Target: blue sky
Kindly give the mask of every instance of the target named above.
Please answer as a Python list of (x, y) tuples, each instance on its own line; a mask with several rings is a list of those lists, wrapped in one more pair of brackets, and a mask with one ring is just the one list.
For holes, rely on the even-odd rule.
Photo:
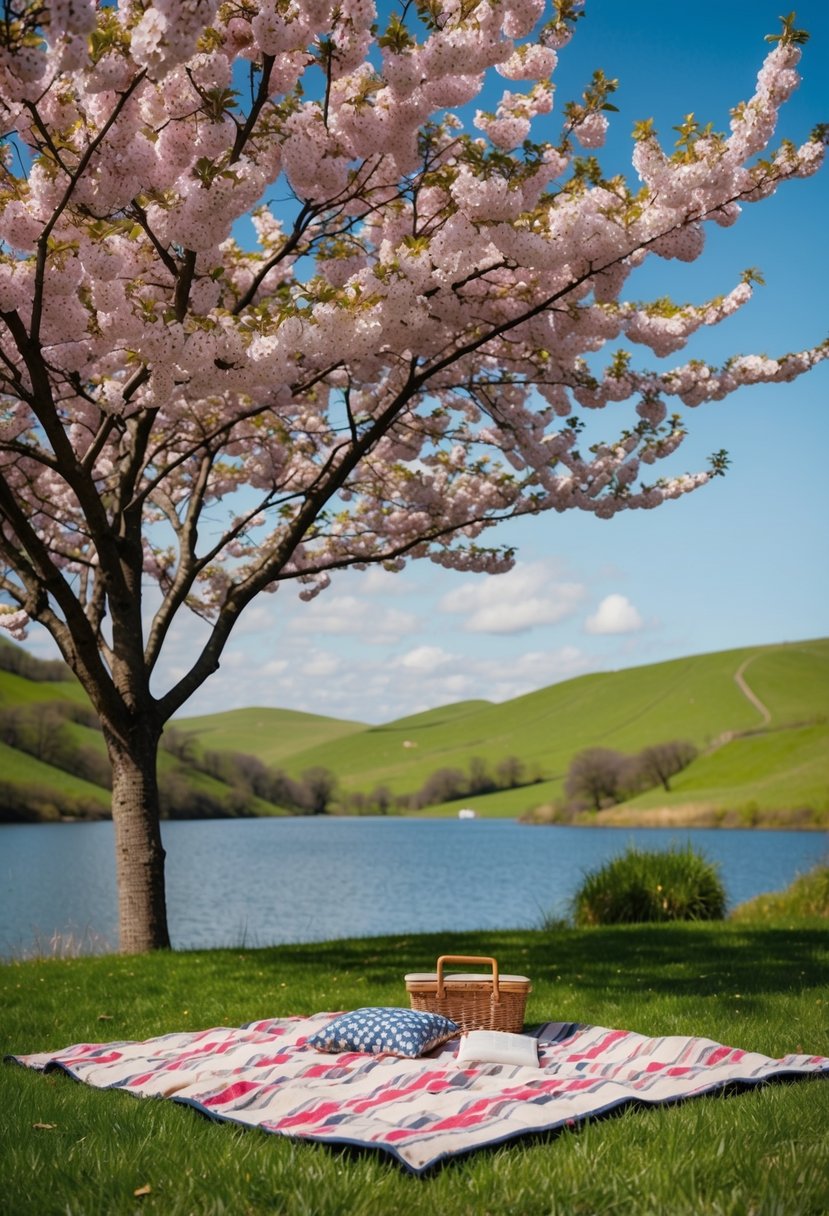
[[(273, 705), (376, 723), (463, 698), (502, 700), (587, 671), (626, 667), (733, 647), (822, 636), (829, 632), (829, 564), (827, 551), (829, 420), (829, 365), (790, 385), (755, 388), (689, 412), (690, 437), (673, 459), (672, 472), (701, 469), (709, 453), (725, 447), (733, 460), (727, 477), (662, 508), (601, 521), (577, 512), (536, 518), (501, 528), (499, 539), (519, 545), (519, 564), (511, 574), (495, 577), (462, 575), (419, 562), (400, 574), (343, 572), (312, 605), (299, 604), (290, 590), (260, 598), (242, 619), (217, 673), (186, 707), (185, 715), (252, 705)], [(772, 0), (699, 0), (691, 6), (659, 0), (589, 0), (575, 40), (560, 56), (554, 119), (567, 99), (577, 97), (596, 66), (620, 80), (608, 147), (598, 155), (611, 171), (629, 171), (633, 122), (652, 115), (664, 144), (673, 143), (672, 127), (689, 112), (725, 131), (731, 106), (750, 96), (765, 52), (764, 34), (777, 32), (780, 5)], [(782, 188), (772, 200), (747, 208), (735, 229), (710, 229), (705, 254), (692, 266), (653, 259), (629, 281), (627, 295), (642, 299), (669, 293), (676, 301), (700, 301), (731, 289), (746, 266), (761, 267), (767, 284), (738, 316), (696, 337), (687, 353), (716, 363), (735, 353), (764, 352), (773, 356), (818, 343), (829, 333), (826, 285), (829, 274), (829, 171), (826, 167), (817, 177)], [(829, 120), (829, 8), (823, 0), (807, 0), (797, 8), (797, 25), (811, 31), (801, 68), (805, 80), (784, 111), (779, 133), (801, 141), (818, 121)], [(166, 675), (180, 671), (197, 637), (190, 625), (178, 635)], [(608, 435), (626, 422), (633, 408), (619, 405)], [(45, 641), (33, 635), (31, 649), (46, 654)]]

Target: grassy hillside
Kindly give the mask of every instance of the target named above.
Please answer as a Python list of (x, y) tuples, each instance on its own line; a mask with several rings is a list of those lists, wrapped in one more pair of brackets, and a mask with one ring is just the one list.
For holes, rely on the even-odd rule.
[(821, 826), (829, 829), (829, 726), (825, 722), (806, 727), (782, 728), (735, 739), (711, 753), (703, 755), (671, 781), (671, 791), (652, 789), (615, 808), (603, 810), (594, 821), (605, 826), (625, 826), (636, 822), (644, 826)]
[(545, 793), (559, 789), (573, 754), (588, 747), (601, 746), (631, 753), (653, 743), (682, 738), (706, 751), (728, 735), (762, 728), (764, 718), (738, 687), (734, 675), (743, 667), (744, 679), (769, 709), (772, 727), (829, 717), (829, 640), (714, 653), (616, 672), (592, 674), (549, 687), (499, 705), (474, 702), (438, 709), (297, 752), (285, 761), (286, 770), (295, 774), (312, 765), (326, 765), (338, 774), (345, 788), (366, 789), (381, 781), (397, 792), (412, 791), (437, 767), (465, 767), (475, 755), (493, 763), (514, 754), (553, 783)]
[[(700, 655), (616, 672), (596, 673), (554, 685), (501, 704), (478, 701), (456, 703), (378, 726), (279, 709), (255, 708), (177, 720), (170, 726), (198, 752), (243, 752), (295, 778), (318, 766), (333, 771), (344, 794), (370, 791), (382, 784), (396, 794), (413, 794), (437, 769), (467, 769), (477, 756), (493, 769), (508, 757), (517, 757), (531, 785), (473, 798), (479, 814), (517, 817), (562, 797), (564, 777), (575, 753), (597, 745), (630, 754), (654, 744), (683, 738), (699, 748), (699, 758), (672, 781), (671, 791), (650, 790), (627, 803), (624, 812), (642, 816), (657, 809), (703, 807), (715, 817), (723, 809), (740, 813), (740, 822), (752, 823), (756, 811), (815, 812), (829, 816), (829, 638)], [(0, 670), (0, 708), (61, 699), (77, 703), (83, 696), (75, 683), (39, 683), (14, 673)], [(50, 783), (79, 796), (90, 793), (66, 775), (7, 747), (3, 769), (7, 782)], [(161, 769), (213, 797), (239, 800), (238, 788), (192, 770), (184, 756), (163, 755)], [(102, 749), (102, 739), (86, 726), (69, 724), (78, 747)], [(429, 814), (455, 814), (469, 797), (428, 809)], [(274, 805), (252, 797), (244, 813), (274, 813)], [(107, 793), (92, 785), (100, 801)]]
[(257, 707), (230, 711), (215, 715), (177, 719), (171, 723), (172, 727), (195, 737), (203, 748), (236, 751), (255, 755), (268, 765), (279, 766), (295, 753), (312, 748), (324, 748), (330, 741), (351, 736), (367, 729), (365, 724), (281, 709)]
[(825, 723), (806, 727), (771, 731), (736, 739), (712, 753), (701, 757), (673, 780), (671, 792), (651, 790), (630, 801), (629, 805), (645, 807), (654, 805), (675, 804), (696, 800), (723, 801), (733, 789), (751, 787), (751, 802), (764, 809), (783, 805), (796, 808), (815, 803), (814, 789), (821, 789), (818, 809), (829, 810), (829, 784), (827, 780), (827, 758), (829, 754), (829, 727)]
[[(68, 773), (8, 746), (0, 741), (0, 775), (4, 789), (0, 799), (0, 822), (19, 820), (54, 820), (67, 815), (88, 818), (101, 818), (108, 814), (110, 796), (108, 791), (97, 785)], [(28, 792), (25, 802), (14, 797), (16, 789), (24, 789)]]
[(86, 702), (86, 697), (80, 686), (73, 681), (59, 682), (34, 681), (12, 672), (0, 670), (0, 706), (18, 705), (57, 700), (63, 700), (78, 704)]
[[(99, 728), (53, 714), (54, 707), (89, 707), (82, 690), (75, 681), (41, 677), (40, 670), (56, 667), (25, 656), (28, 674), (0, 669), (0, 730), (9, 736), (8, 719), (24, 719), (43, 714), (35, 733), (45, 737), (40, 755), (10, 744), (0, 733), (0, 822), (55, 820), (62, 818), (100, 818), (109, 815), (110, 797), (105, 743)], [(162, 788), (177, 805), (176, 814), (206, 815), (214, 813), (269, 815), (284, 813), (284, 808), (246, 790), (241, 791), (232, 783), (198, 770), (163, 749), (159, 755), (159, 772)], [(86, 777), (61, 765), (68, 752), (76, 757), (83, 752), (98, 758), (94, 776)], [(240, 726), (238, 736), (216, 742), (219, 749), (240, 750), (244, 732)], [(302, 743), (325, 737), (323, 729), (301, 733)], [(0, 661), (8, 661), (11, 644), (0, 638)], [(56, 749), (49, 736), (59, 731), (64, 740), (63, 749)], [(346, 725), (332, 721), (334, 734)]]

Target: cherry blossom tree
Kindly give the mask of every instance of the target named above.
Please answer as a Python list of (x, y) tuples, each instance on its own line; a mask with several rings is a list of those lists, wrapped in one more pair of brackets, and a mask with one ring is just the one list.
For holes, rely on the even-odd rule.
[[(705, 304), (633, 303), (622, 295), (628, 276), (650, 256), (690, 262), (702, 252), (707, 224), (734, 225), (743, 206), (819, 169), (825, 149), (822, 129), (798, 145), (773, 143), (777, 112), (796, 86), (803, 34), (788, 17), (768, 48), (752, 96), (734, 109), (728, 135), (685, 121), (677, 147), (665, 147), (648, 121), (633, 130), (634, 181), (604, 177), (594, 153), (605, 137), (616, 83), (599, 72), (553, 119), (553, 76), (582, 11), (575, 0), (408, 0), (376, 6), (368, 0), (5, 0), (0, 25), (0, 591), (0, 623), (18, 639), (31, 621), (48, 629), (99, 715), (111, 763), (122, 950), (168, 946), (156, 758), (162, 727), (217, 668), (234, 627), (253, 598), (294, 581), (308, 600), (326, 587), (334, 570), (426, 558), (456, 570), (507, 570), (513, 553), (481, 539), (493, 523), (521, 515), (576, 509), (607, 518), (622, 510), (652, 508), (702, 486), (725, 466), (720, 452), (702, 472), (658, 476), (653, 466), (679, 448), (686, 425), (669, 401), (693, 408), (748, 384), (791, 381), (827, 355), (826, 345), (783, 355), (738, 357), (717, 369), (694, 360), (637, 371), (623, 343), (637, 343), (662, 359), (680, 351), (693, 332), (726, 319), (750, 299), (753, 274)], [(206, 623), (205, 641), (191, 667), (159, 689), (158, 667), (175, 620), (191, 612)], [(580, 413), (630, 401), (628, 427), (586, 450), (579, 448)]]

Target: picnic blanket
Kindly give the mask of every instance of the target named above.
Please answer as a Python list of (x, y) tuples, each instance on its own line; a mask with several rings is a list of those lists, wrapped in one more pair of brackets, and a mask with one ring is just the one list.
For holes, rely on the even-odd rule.
[(62, 1070), (80, 1081), (99, 1088), (119, 1088), (135, 1095), (171, 1098), (211, 1116), (288, 1137), (382, 1150), (417, 1175), (453, 1155), (579, 1122), (627, 1104), (662, 1104), (736, 1086), (752, 1086), (772, 1078), (829, 1074), (829, 1058), (792, 1054), (776, 1059), (726, 1046), (705, 1038), (675, 1036), (651, 1038), (625, 1030), (570, 1023), (549, 1022), (531, 1031), (538, 1040), (539, 1067), (458, 1064), (456, 1038), (417, 1060), (361, 1053), (326, 1054), (307, 1045), (307, 1039), (336, 1016), (333, 1012), (310, 1016), (257, 1021), (241, 1027), (168, 1034), (147, 1040), (75, 1045), (59, 1051), (6, 1057), (35, 1070)]

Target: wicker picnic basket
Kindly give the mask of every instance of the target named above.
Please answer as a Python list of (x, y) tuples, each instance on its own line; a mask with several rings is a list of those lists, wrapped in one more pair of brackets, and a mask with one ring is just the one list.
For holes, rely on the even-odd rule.
[[(438, 958), (436, 973), (407, 973), (405, 981), (412, 1009), (442, 1014), (458, 1024), (462, 1031), (484, 1029), (519, 1033), (523, 1030), (526, 1001), (531, 988), (531, 981), (525, 976), (501, 975), (495, 958), (445, 955)], [(491, 966), (491, 974), (445, 973), (446, 963), (483, 964)]]

